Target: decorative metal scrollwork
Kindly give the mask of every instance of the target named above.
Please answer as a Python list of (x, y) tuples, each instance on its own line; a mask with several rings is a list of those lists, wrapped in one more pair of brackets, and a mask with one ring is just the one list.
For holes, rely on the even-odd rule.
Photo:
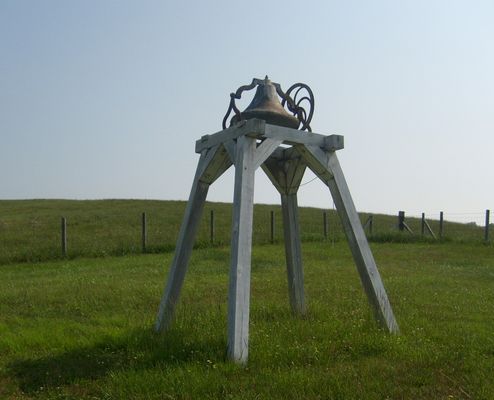
[[(282, 96), (282, 103), (283, 108), (287, 102), (289, 111), (293, 113), (298, 118), (302, 125), (299, 129), (303, 130), (307, 129), (310, 133), (312, 131), (310, 125), (312, 118), (314, 110), (314, 96), (312, 91), (309, 86), (303, 83), (296, 83), (289, 88), (285, 94), (286, 98)], [(308, 102), (309, 110), (308, 113), (305, 108), (300, 105), (304, 102)], [(307, 94), (302, 96), (299, 100), (298, 95), (302, 90), (306, 90)], [(295, 91), (294, 96), (289, 96), (293, 91)], [(290, 98), (292, 102), (289, 101)]]
[(227, 121), (230, 114), (232, 110), (233, 110), (240, 120), (242, 119), (240, 110), (236, 106), (235, 99), (241, 99), (241, 96), (244, 91), (252, 90), (252, 89), (261, 84), (264, 81), (256, 78), (255, 77), (250, 85), (244, 85), (238, 88), (236, 92), (230, 94), (230, 103), (226, 114), (223, 119), (222, 125), (223, 129), (227, 129)]
[[(256, 86), (273, 85), (277, 93), (281, 98), (281, 112), (285, 113), (282, 109), (286, 107), (287, 111), (291, 113), (299, 122), (298, 130), (306, 130), (311, 132), (310, 122), (311, 122), (314, 110), (314, 98), (313, 93), (308, 85), (301, 83), (297, 83), (291, 86), (285, 94), (278, 83), (271, 82), (266, 75), (266, 79), (260, 79), (254, 78), (251, 84), (239, 87), (236, 92), (230, 94), (230, 104), (222, 122), (223, 129), (226, 129), (228, 120), (232, 111), (235, 114), (230, 121), (234, 120), (239, 121), (244, 119), (241, 112), (235, 104), (235, 99), (240, 99), (244, 91), (253, 90)], [(293, 98), (290, 94), (294, 92)]]

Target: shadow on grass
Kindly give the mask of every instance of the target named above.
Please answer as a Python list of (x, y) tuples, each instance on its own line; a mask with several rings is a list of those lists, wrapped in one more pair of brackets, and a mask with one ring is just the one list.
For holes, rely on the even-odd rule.
[(17, 381), (20, 389), (26, 393), (31, 393), (37, 391), (42, 387), (46, 389), (72, 384), (82, 380), (94, 380), (116, 371), (129, 369), (136, 370), (152, 368), (157, 365), (166, 366), (178, 365), (193, 362), (203, 362), (207, 359), (218, 361), (225, 359), (225, 343), (222, 337), (208, 339), (204, 338), (199, 340), (188, 333), (179, 329), (173, 329), (163, 335), (158, 335), (152, 329), (134, 330), (126, 335), (118, 337), (109, 337), (92, 346), (78, 348), (59, 354), (37, 359), (27, 359), (13, 362), (8, 365), (8, 374)]

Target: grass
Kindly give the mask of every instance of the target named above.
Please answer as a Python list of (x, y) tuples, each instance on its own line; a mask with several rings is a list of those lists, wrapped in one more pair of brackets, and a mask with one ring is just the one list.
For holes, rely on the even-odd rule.
[[(147, 251), (152, 253), (173, 251), (185, 207), (185, 201), (111, 200), (85, 201), (57, 200), (2, 200), (0, 204), (0, 264), (16, 262), (35, 262), (45, 260), (61, 259), (60, 217), (67, 217), (68, 241), (68, 258), (116, 255), (136, 254), (141, 252), (141, 213), (146, 211), (148, 222), (148, 240)], [(210, 246), (209, 225), (210, 211), (214, 209), (216, 225), (214, 244), (219, 246), (229, 244), (231, 227), (231, 204), (219, 203), (207, 203), (196, 243), (198, 247)], [(407, 218), (407, 223), (418, 234), (414, 236), (396, 231), (397, 216), (374, 215), (374, 231), (369, 240), (383, 242), (413, 242), (427, 240), (420, 236), (420, 219)], [(253, 237), (254, 244), (266, 244), (270, 242), (270, 213), (272, 209), (275, 213), (275, 242), (281, 242), (282, 236), (281, 211), (279, 205), (255, 205)], [(300, 208), (301, 237), (304, 242), (324, 241), (322, 210), (314, 208)], [(445, 222), (444, 230), (447, 240), (479, 242), (483, 240), (483, 229), (476, 225)], [(329, 241), (339, 241), (343, 239), (343, 233), (337, 216), (331, 209), (328, 214), (329, 226)], [(438, 233), (438, 221), (429, 221), (433, 230)], [(361, 218), (364, 223), (369, 214), (362, 213)]]
[(311, 242), (303, 245), (306, 290), (309, 312), (305, 318), (294, 318), (289, 312), (283, 250), (281, 245), (257, 245), (253, 249), (249, 364), (244, 369), (225, 361), (226, 331), (226, 310), (229, 249), (225, 247), (205, 248), (194, 251), (173, 328), (161, 337), (151, 330), (172, 253), (97, 258), (3, 265), (0, 269), (0, 398), (11, 399), (193, 399), (197, 398), (262, 399), (494, 399), (494, 248), (474, 243), (373, 243), (372, 247), (401, 330), (398, 336), (387, 335), (375, 326), (348, 249), (344, 242), (329, 243)]

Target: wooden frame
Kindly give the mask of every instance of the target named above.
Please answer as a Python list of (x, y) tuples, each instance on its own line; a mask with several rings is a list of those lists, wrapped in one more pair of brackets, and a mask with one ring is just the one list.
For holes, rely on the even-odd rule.
[[(399, 329), (379, 273), (338, 160), (335, 151), (343, 148), (343, 137), (338, 135), (325, 136), (267, 124), (261, 120), (254, 119), (245, 121), (215, 134), (203, 136), (196, 144), (196, 152), (201, 153), (178, 239), (175, 253), (159, 309), (155, 327), (157, 331), (163, 331), (170, 326), (184, 279), (209, 186), (231, 166), (235, 166), (235, 174), (228, 311), (228, 358), (239, 363), (246, 363), (248, 355), (253, 201), (255, 172), (258, 167), (262, 168), (278, 191), (281, 197), (290, 307), (295, 314), (304, 314), (306, 310), (303, 280), (303, 271), (298, 216), (297, 193), (306, 168), (310, 168), (328, 187), (335, 203), (363, 286), (369, 302), (380, 325), (390, 333), (397, 333)], [(293, 146), (287, 148), (281, 144)]]

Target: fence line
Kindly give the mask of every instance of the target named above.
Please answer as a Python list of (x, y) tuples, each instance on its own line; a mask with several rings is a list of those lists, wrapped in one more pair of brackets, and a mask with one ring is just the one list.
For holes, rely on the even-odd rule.
[[(468, 216), (476, 215), (478, 216), (485, 215), (485, 220), (483, 232), (483, 236), (484, 242), (489, 242), (490, 228), (490, 210), (488, 209), (483, 213), (451, 213), (457, 215), (470, 215)], [(424, 236), (426, 230), (435, 239), (437, 238), (425, 216), (425, 213), (421, 213), (421, 236)], [(405, 229), (413, 234), (413, 232), (408, 226), (405, 221), (405, 211), (399, 211), (398, 216), (398, 228), (403, 231)], [(439, 239), (444, 239), (444, 212), (440, 210), (439, 215), (439, 222), (438, 233)], [(477, 225), (476, 222), (470, 222), (466, 225), (473, 224)], [(464, 225), (466, 224), (456, 223), (460, 225)], [(416, 216), (412, 216), (412, 218), (416, 218)]]
[[(159, 252), (173, 249), (181, 222), (181, 212), (174, 212), (172, 216), (156, 211), (154, 215), (144, 212), (135, 216), (119, 214), (108, 217), (104, 214), (66, 215), (58, 219), (58, 231), (54, 223), (41, 216), (22, 221), (16, 220), (0, 220), (0, 263), (74, 256)], [(464, 215), (482, 217), (480, 222), (463, 224), (448, 220), (447, 213), (439, 211), (439, 219), (429, 219), (424, 212), (420, 216), (408, 215), (403, 211), (398, 212), (397, 220), (394, 216), (365, 213), (360, 214), (362, 225), (370, 240), (380, 241), (389, 240), (427, 237), (438, 240), (468, 240), (490, 242), (492, 225), (490, 218), (490, 209), (482, 213), (460, 213)], [(327, 240), (331, 235), (332, 241), (344, 239), (344, 233), (335, 210), (300, 209), (301, 241)], [(198, 246), (217, 245), (229, 245), (231, 230), (231, 217), (226, 207), (216, 209), (210, 208), (210, 212), (205, 214), (199, 228), (197, 242)], [(282, 240), (283, 236), (282, 224), (276, 224), (276, 219), (281, 217), (281, 209), (261, 205), (256, 209), (253, 226), (253, 244), (276, 243)], [(59, 241), (60, 247), (55, 244)]]

